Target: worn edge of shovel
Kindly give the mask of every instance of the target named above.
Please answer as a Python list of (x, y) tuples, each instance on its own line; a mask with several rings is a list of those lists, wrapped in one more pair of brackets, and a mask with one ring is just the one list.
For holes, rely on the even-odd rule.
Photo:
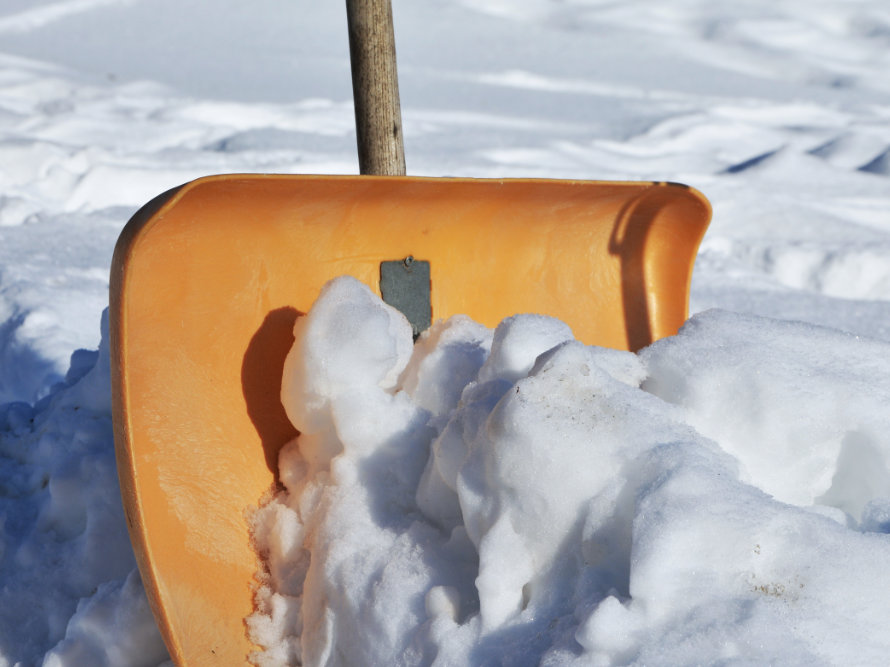
[[(244, 499), (234, 502), (234, 508), (223, 511), (223, 528), (241, 542), (237, 559), (248, 560), (239, 564), (241, 574), (236, 576), (239, 592), (233, 596), (243, 598), (241, 608), (236, 611), (227, 606), (230, 602), (219, 603), (206, 599), (206, 595), (231, 584), (215, 580), (209, 588), (205, 583), (198, 583), (197, 601), (192, 592), (182, 590), (206, 574), (205, 570), (226, 557), (209, 533), (200, 534), (206, 526), (199, 526), (197, 543), (187, 544), (190, 535), (186, 532), (182, 544), (161, 544), (172, 529), (152, 516), (159, 512), (174, 523), (192, 520), (188, 530), (195, 531), (194, 516), (176, 516), (177, 508), (159, 507), (165, 502), (170, 506), (171, 494), (150, 497), (146, 492), (147, 484), (159, 482), (152, 475), (176, 475), (178, 471), (167, 468), (158, 473), (158, 465), (171, 463), (159, 449), (165, 447), (176, 448), (176, 443), (163, 437), (194, 436), (201, 424), (187, 425), (163, 423), (168, 415), (152, 414), (162, 435), (146, 441), (144, 424), (134, 424), (140, 410), (153, 410), (156, 405), (140, 400), (134, 405), (135, 397), (131, 395), (128, 365), (132, 368), (134, 340), (145, 333), (129, 326), (131, 303), (126, 292), (130, 283), (133, 263), (139, 261), (139, 253), (151, 248), (145, 237), (171, 221), (172, 215), (185, 198), (201, 190), (232, 186), (237, 190), (245, 185), (295, 183), (320, 188), (332, 186), (343, 192), (358, 188), (370, 193), (369, 197), (373, 200), (375, 187), (390, 195), (397, 190), (418, 187), (420, 195), (426, 186), (440, 187), (491, 188), (492, 192), (506, 188), (519, 196), (525, 189), (539, 187), (570, 194), (576, 189), (588, 187), (604, 187), (618, 190), (633, 188), (638, 194), (620, 206), (627, 221), (614, 223), (609, 242), (619, 245), (628, 240), (628, 227), (632, 222), (634, 208), (652, 206), (658, 210), (664, 201), (647, 204), (646, 199), (668, 199), (667, 205), (682, 200), (695, 219), (683, 224), (688, 228), (682, 231), (682, 253), (672, 258), (670, 271), (683, 276), (678, 282), (679, 299), (673, 307), (683, 310), (666, 332), (650, 328), (648, 338), (653, 339), (674, 333), (687, 315), (691, 273), (698, 247), (711, 215), (710, 206), (705, 198), (692, 188), (675, 184), (651, 183), (568, 181), (525, 179), (488, 180), (482, 179), (437, 179), (410, 177), (301, 176), (228, 175), (203, 178), (167, 192), (148, 203), (131, 220), (123, 231), (116, 247), (112, 264), (111, 287), (111, 312), (112, 396), (116, 450), (122, 495), (129, 529), (147, 594), (172, 658), (178, 665), (235, 664), (243, 660), (253, 647), (246, 637), (244, 617), (252, 608), (252, 587), (258, 561), (250, 546), (247, 525), (244, 513), (250, 505), (255, 505), (275, 484), (274, 455), (284, 442), (251, 442), (255, 461), (246, 458), (245, 467), (259, 462), (260, 474), (251, 476), (236, 465), (231, 474), (251, 477), (246, 485), (240, 482), (223, 488), (212, 477), (212, 469), (194, 479), (169, 481), (180, 511), (196, 500), (199, 506), (209, 498), (217, 502), (225, 501), (234, 488)], [(169, 562), (160, 563), (171, 551), (184, 553), (178, 581), (172, 582), (168, 572)], [(175, 452), (176, 465), (212, 462), (190, 450)], [(250, 237), (269, 221), (245, 221), (239, 230), (246, 245), (250, 245)], [(174, 221), (177, 226), (206, 225), (200, 233), (215, 234), (218, 221)], [(310, 302), (290, 305), (294, 312), (285, 317), (290, 325), (300, 310), (306, 311)], [(373, 263), (386, 259), (398, 259), (406, 250), (396, 246), (391, 256), (371, 258)], [(174, 345), (159, 356), (162, 366), (181, 362), (165, 358), (166, 354), (177, 354)], [(188, 282), (189, 266), (178, 264), (170, 268)], [(275, 371), (280, 381), (280, 369), (274, 369), (268, 382), (276, 397)], [(284, 308), (282, 304), (270, 302), (265, 317)], [(637, 348), (648, 342), (627, 340), (627, 344), (611, 346)], [(166, 395), (165, 387), (156, 388), (157, 395), (169, 403), (174, 397)], [(526, 280), (528, 276), (522, 268), (514, 273), (517, 280)], [(442, 280), (434, 275), (432, 288), (434, 296)], [(286, 428), (279, 423), (276, 437), (285, 438)], [(433, 312), (434, 320), (456, 312)], [(191, 606), (182, 604), (182, 596), (192, 596)], [(204, 611), (219, 612), (212, 620), (204, 616)], [(146, 459), (140, 449), (143, 445), (151, 450)], [(196, 255), (185, 253), (180, 259), (193, 260)], [(192, 444), (203, 446), (207, 443), (199, 437)], [(644, 250), (649, 240), (636, 240)], [(223, 430), (223, 434), (235, 439), (236, 433)], [(245, 348), (241, 347), (236, 354), (246, 356)], [(509, 315), (514, 312), (499, 312), (498, 318)], [(196, 498), (185, 498), (190, 493), (196, 493)], [(189, 232), (180, 228), (186, 239)], [(147, 353), (152, 353), (152, 345), (148, 345)], [(136, 280), (150, 280), (143, 275)], [(587, 339), (588, 345), (598, 342)], [(242, 378), (230, 378), (235, 383)], [(669, 234), (666, 243), (672, 242)]]

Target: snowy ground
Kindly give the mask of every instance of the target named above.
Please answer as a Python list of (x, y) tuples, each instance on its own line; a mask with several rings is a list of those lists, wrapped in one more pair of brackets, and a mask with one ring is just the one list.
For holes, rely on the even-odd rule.
[[(890, 10), (882, 0), (753, 0), (743, 3), (570, 0), (394, 0), (408, 170), (418, 175), (525, 176), (684, 181), (702, 190), (714, 204), (714, 218), (696, 265), (691, 308), (700, 315), (683, 335), (642, 354), (629, 415), (655, 395), (680, 412), (652, 408), (668, 434), (680, 426), (698, 448), (672, 453), (643, 437), (636, 453), (652, 451), (648, 464), (625, 462), (638, 502), (597, 511), (630, 531), (637, 561), (618, 549), (602, 561), (630, 583), (578, 599), (571, 641), (553, 643), (556, 658), (586, 650), (591, 660), (622, 662), (672, 655), (677, 662), (745, 659), (786, 662), (879, 662), (890, 606), (876, 599), (852, 613), (846, 606), (887, 585), (878, 556), (887, 550), (890, 444), (886, 434), (890, 322)], [(156, 193), (203, 174), (225, 172), (356, 173), (345, 15), (341, 2), (199, 0), (5, 0), (0, 16), (0, 664), (156, 664), (165, 659), (132, 564), (117, 493), (110, 429), (106, 347), (98, 348), (112, 246), (127, 217)], [(734, 561), (725, 553), (684, 553), (681, 539), (728, 526), (735, 538), (773, 551), (769, 567)], [(738, 565), (709, 573), (716, 594), (708, 598), (688, 573), (716, 562)], [(765, 608), (726, 582), (741, 571), (753, 573), (748, 592), (785, 606)], [(819, 642), (834, 611), (856, 619)], [(646, 475), (660, 471), (676, 485), (645, 486)], [(710, 514), (702, 510), (716, 494), (727, 501)], [(793, 602), (783, 592), (808, 573)], [(683, 524), (671, 507), (691, 507)], [(669, 620), (683, 614), (693, 632)], [(782, 643), (781, 634), (794, 626), (794, 641)]]

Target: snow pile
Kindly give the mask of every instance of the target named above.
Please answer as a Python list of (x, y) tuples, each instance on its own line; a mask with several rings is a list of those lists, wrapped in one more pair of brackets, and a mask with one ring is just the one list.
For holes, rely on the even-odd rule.
[(19, 401), (0, 406), (0, 547), (0, 665), (44, 663), (48, 667), (67, 665), (157, 665), (167, 655), (142, 589), (124, 519), (114, 455), (110, 402), (110, 375), (106, 317), (99, 351), (74, 353), (66, 382), (34, 406)]
[(696, 316), (677, 337), (658, 342), (638, 355), (581, 345), (562, 322), (527, 314), (506, 319), (493, 333), (463, 317), (436, 323), (412, 351), (410, 327), (404, 318), (351, 278), (330, 282), (309, 314), (298, 321), (294, 346), (287, 361), (281, 398), (301, 435), (281, 452), (280, 473), (285, 490), (256, 514), (256, 538), (267, 568), (257, 598), (260, 611), (248, 620), (254, 640), (267, 649), (255, 657), (258, 664), (489, 664), (709, 663), (726, 661), (878, 663), (890, 648), (886, 566), (890, 553), (890, 375), (888, 345), (821, 328), (714, 311)]

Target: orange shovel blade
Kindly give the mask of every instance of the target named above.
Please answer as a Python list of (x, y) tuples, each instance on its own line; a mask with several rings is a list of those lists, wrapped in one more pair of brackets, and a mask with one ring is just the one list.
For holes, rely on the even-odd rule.
[(253, 647), (246, 636), (244, 618), (252, 612), (252, 586), (259, 562), (251, 546), (245, 512), (275, 485), (278, 449), (296, 434), (279, 402), (282, 368), (296, 318), (308, 310), (327, 280), (348, 273), (379, 292), (381, 262), (413, 258), (429, 262), (432, 320), (463, 313), (490, 327), (514, 313), (541, 313), (563, 319), (585, 343), (635, 350), (676, 331), (686, 318), (692, 265), (710, 216), (710, 205), (697, 191), (677, 184), (525, 180), (490, 180), (389, 177), (235, 175), (200, 179), (159, 197), (137, 213), (124, 230), (116, 248), (111, 277), (111, 303), (114, 424), (120, 480), (130, 531), (146, 589), (171, 655), (178, 665), (241, 665)]

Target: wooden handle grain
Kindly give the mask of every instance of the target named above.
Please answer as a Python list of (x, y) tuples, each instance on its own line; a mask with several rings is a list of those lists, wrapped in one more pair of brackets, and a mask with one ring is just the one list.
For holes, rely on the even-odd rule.
[(405, 165), (391, 0), (346, 0), (360, 174), (393, 175), (406, 175)]

